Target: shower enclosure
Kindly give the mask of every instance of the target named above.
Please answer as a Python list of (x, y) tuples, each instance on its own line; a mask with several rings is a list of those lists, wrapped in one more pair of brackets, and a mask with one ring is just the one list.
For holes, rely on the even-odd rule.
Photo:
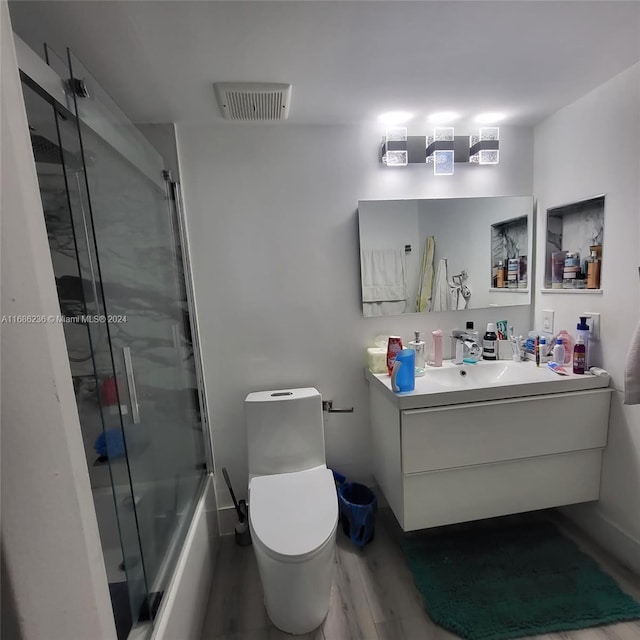
[(169, 580), (207, 474), (212, 467), (200, 373), (180, 205), (179, 187), (163, 169), (162, 159), (142, 137), (70, 52), (64, 60), (46, 49), (47, 73), (59, 75), (61, 92), (51, 93), (21, 69), (24, 96), (62, 317), (49, 320), (63, 323), (118, 636), (147, 638)]

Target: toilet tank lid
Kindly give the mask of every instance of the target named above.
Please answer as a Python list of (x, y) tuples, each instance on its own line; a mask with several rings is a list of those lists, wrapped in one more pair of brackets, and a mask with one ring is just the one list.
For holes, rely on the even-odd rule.
[(302, 388), (286, 389), (263, 391), (249, 393), (246, 397), (245, 401), (246, 403), (257, 402), (266, 402), (299, 399), (320, 396), (320, 392), (316, 389), (312, 387), (307, 388)]

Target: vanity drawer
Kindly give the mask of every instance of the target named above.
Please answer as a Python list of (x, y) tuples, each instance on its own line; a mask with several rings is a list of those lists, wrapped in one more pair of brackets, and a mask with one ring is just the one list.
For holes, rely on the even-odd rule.
[(541, 509), (596, 500), (599, 496), (602, 451), (598, 449), (582, 451), (440, 471), (404, 476), (404, 507), (401, 524), (404, 531), (408, 531)]
[(606, 446), (611, 388), (585, 391), (474, 403), (462, 405), (402, 411), (401, 424), (402, 454), (402, 472), (406, 474), (489, 463), (580, 450), (602, 448)]

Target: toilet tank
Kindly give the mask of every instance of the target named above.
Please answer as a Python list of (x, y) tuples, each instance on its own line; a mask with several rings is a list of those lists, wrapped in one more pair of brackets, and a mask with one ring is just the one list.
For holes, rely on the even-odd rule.
[(300, 471), (326, 464), (325, 455), (321, 394), (314, 388), (301, 388), (250, 393), (245, 400), (245, 415), (247, 431), (249, 475), (264, 475)]

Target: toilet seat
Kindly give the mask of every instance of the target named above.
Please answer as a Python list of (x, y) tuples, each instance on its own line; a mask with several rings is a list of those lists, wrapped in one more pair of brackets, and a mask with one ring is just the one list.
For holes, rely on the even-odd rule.
[(318, 552), (332, 537), (337, 525), (338, 517), (338, 506), (335, 484), (332, 472), (324, 466), (304, 471), (253, 477), (250, 482), (250, 503), (249, 516), (253, 536), (269, 555), (278, 559), (291, 562), (301, 561)]

